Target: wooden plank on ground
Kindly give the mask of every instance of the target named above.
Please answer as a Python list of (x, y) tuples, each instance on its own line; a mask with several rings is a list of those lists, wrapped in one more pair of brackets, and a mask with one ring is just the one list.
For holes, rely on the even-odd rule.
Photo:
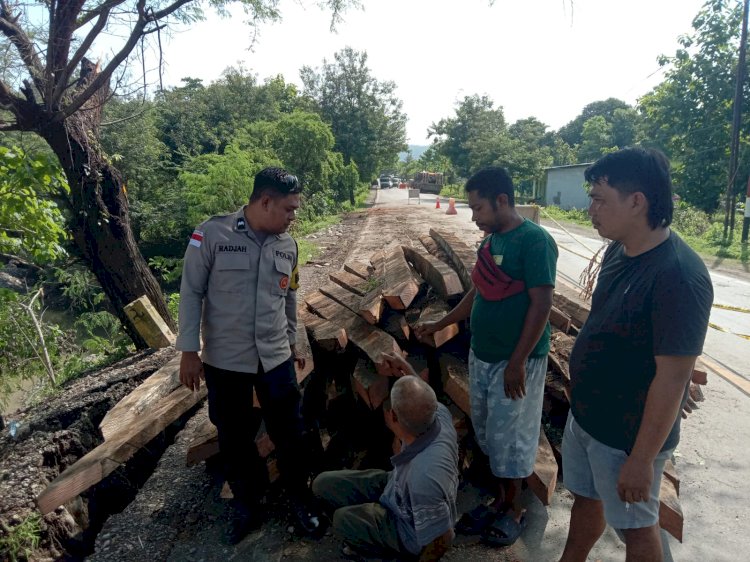
[(307, 310), (300, 308), (298, 311), (298, 316), (303, 322), (308, 333), (308, 337), (315, 341), (320, 348), (326, 351), (336, 352), (345, 349), (348, 343), (348, 338), (345, 330), (329, 321), (314, 314)]
[(351, 376), (353, 389), (371, 409), (376, 410), (389, 397), (389, 377), (379, 374), (373, 364), (368, 359), (360, 358), (357, 363)]
[(428, 235), (420, 235), (419, 239), (426, 251), (435, 257), (444, 261), (447, 261), (447, 255), (439, 248), (437, 244), (433, 238)]
[[(218, 454), (219, 450), (218, 433), (217, 428), (211, 423), (210, 419), (206, 418), (203, 423), (199, 424), (195, 429), (190, 441), (186, 455), (186, 465), (191, 466), (199, 463)], [(259, 430), (255, 440), (256, 447), (260, 456), (265, 459), (275, 450), (275, 446), (262, 426)]]
[(691, 379), (692, 383), (700, 385), (707, 385), (707, 377), (708, 371), (706, 366), (700, 357), (698, 357), (695, 363)]
[(684, 518), (675, 485), (669, 478), (661, 478), (660, 498), (659, 519), (660, 527), (669, 533), (679, 541), (682, 542), (683, 536)]
[(388, 305), (395, 310), (406, 310), (417, 295), (423, 280), (417, 277), (412, 271), (407, 262), (400, 245), (389, 249), (376, 251), (370, 260), (375, 268), (377, 277), (382, 279), (381, 292)]
[(162, 398), (169, 395), (174, 389), (180, 386), (179, 371), (181, 352), (175, 352), (174, 356), (163, 366), (151, 375), (129, 394), (122, 399), (111, 409), (106, 413), (99, 426), (100, 431), (105, 440), (110, 438), (132, 425), (135, 420), (140, 417)]
[(384, 308), (384, 304), (378, 287), (363, 297), (357, 295), (334, 283), (327, 283), (319, 288), (320, 293), (340, 304), (361, 317), (370, 324), (376, 324), (380, 319)]
[(673, 484), (675, 489), (675, 493), (679, 496), (680, 490), (680, 478), (678, 474), (674, 465), (670, 459), (667, 459), (664, 468), (663, 473), (663, 477), (668, 478)]
[(36, 499), (40, 512), (46, 514), (96, 484), (128, 460), (141, 448), (145, 446), (167, 426), (177, 419), (206, 396), (206, 387), (204, 383), (198, 391), (193, 392), (182, 385), (156, 403), (150, 409), (134, 420), (131, 425), (111, 437), (70, 466), (49, 484)]
[(405, 257), (414, 267), (419, 273), (435, 290), (442, 298), (446, 299), (464, 294), (463, 287), (460, 279), (455, 271), (445, 263), (421, 249), (407, 246), (401, 246)]
[(396, 339), (399, 344), (404, 345), (408, 343), (411, 333), (411, 328), (403, 312), (386, 309), (383, 313), (379, 325), (384, 331)]
[(340, 270), (335, 272), (330, 273), (329, 277), (331, 281), (339, 285), (345, 289), (361, 297), (362, 297), (369, 291), (368, 281), (356, 275), (344, 270)]
[(365, 262), (359, 261), (349, 261), (344, 264), (344, 270), (349, 273), (356, 275), (365, 281), (369, 279), (371, 275), (371, 266)]
[(455, 269), (463, 285), (465, 291), (469, 291), (473, 286), (471, 279), (471, 275), (477, 258), (476, 251), (466, 244), (453, 233), (445, 231), (438, 231), (434, 229), (430, 229), (430, 235), (435, 241), (440, 249), (445, 252), (454, 269)]
[[(444, 328), (430, 335), (420, 339), (421, 342), (434, 348), (438, 348), (454, 337), (459, 333), (459, 327), (456, 323), (452, 323)], [(420, 314), (418, 323), (421, 324), (429, 322), (435, 322), (443, 318), (452, 308), (442, 301), (436, 301), (425, 307)]]
[(376, 327), (370, 325), (359, 316), (337, 302), (319, 292), (316, 292), (305, 297), (305, 302), (312, 311), (345, 329), (350, 342), (367, 354), (370, 359), (376, 366), (379, 372), (386, 372), (385, 365), (382, 359), (382, 353), (402, 353), (400, 348), (394, 338)]
[(555, 489), (557, 481), (558, 469), (558, 465), (551, 447), (542, 427), (540, 431), (539, 443), (533, 473), (527, 479), (528, 486), (545, 506), (550, 505)]

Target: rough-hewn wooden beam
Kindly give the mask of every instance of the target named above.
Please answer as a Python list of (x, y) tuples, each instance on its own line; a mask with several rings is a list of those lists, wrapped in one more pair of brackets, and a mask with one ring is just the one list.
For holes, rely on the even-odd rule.
[(528, 486), (545, 506), (550, 505), (555, 489), (557, 481), (558, 469), (558, 465), (549, 442), (542, 427), (540, 433), (538, 449), (533, 471), (531, 475), (527, 479)]
[[(459, 332), (459, 327), (455, 322), (438, 331), (430, 335), (420, 339), (421, 342), (434, 348), (438, 348), (448, 341), (455, 337)], [(435, 322), (441, 319), (451, 310), (450, 306), (443, 302), (439, 301), (430, 304), (424, 308), (420, 314), (418, 324), (430, 322)]]
[(445, 263), (421, 249), (407, 246), (401, 246), (405, 257), (442, 298), (446, 299), (464, 294), (462, 283), (456, 271)]
[(471, 274), (477, 259), (476, 251), (471, 248), (461, 240), (454, 234), (449, 232), (430, 229), (430, 235), (435, 241), (440, 249), (446, 254), (454, 269), (459, 275), (465, 291), (469, 291), (473, 286), (471, 279)]

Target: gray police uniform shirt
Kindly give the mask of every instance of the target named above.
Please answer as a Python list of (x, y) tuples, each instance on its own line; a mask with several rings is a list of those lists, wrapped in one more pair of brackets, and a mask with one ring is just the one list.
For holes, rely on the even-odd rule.
[(176, 348), (181, 351), (201, 351), (201, 334), (203, 342), (201, 357), (204, 362), (214, 367), (239, 372), (258, 373), (260, 363), (265, 371), (269, 371), (289, 358), (296, 339), (296, 324), (297, 244), (288, 233), (268, 235), (261, 245), (245, 220), (243, 208), (234, 213), (210, 218), (193, 232), (185, 254), (180, 293), (179, 326)]

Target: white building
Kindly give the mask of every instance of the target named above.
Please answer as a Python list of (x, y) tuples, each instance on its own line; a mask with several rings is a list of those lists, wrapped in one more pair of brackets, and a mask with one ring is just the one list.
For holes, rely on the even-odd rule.
[(535, 199), (545, 205), (554, 205), (566, 209), (576, 208), (581, 209), (587, 209), (589, 205), (588, 193), (584, 176), (584, 171), (592, 163), (583, 163), (571, 165), (551, 167), (545, 169), (545, 177), (535, 195)]

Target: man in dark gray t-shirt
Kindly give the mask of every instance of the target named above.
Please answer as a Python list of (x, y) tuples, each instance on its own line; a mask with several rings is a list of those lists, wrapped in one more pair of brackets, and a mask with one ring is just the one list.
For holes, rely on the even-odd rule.
[(585, 177), (591, 186), (589, 216), (600, 235), (613, 241), (603, 257), (589, 317), (577, 338), (570, 357), (571, 410), (563, 439), (563, 481), (574, 497), (569, 534), (560, 562), (583, 562), (608, 523), (624, 535), (628, 560), (662, 560), (659, 526), (659, 486), (664, 465), (679, 440), (679, 414), (697, 357), (701, 354), (713, 297), (712, 283), (702, 260), (669, 227), (674, 212), (668, 160), (661, 152), (630, 147), (605, 156), (585, 171)]

